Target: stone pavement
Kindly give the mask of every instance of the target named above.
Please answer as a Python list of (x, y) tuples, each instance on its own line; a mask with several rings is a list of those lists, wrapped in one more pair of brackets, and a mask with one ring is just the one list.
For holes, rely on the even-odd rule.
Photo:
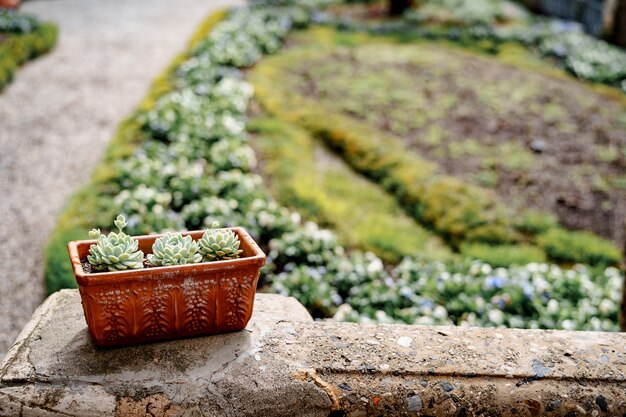
[(36, 1), (23, 2), (22, 10), (58, 24), (61, 33), (56, 48), (48, 54), (22, 67), (0, 96), (0, 257), (3, 263), (0, 282), (0, 360), (34, 310), (43, 301), (43, 248), (64, 203), (72, 192), (86, 182), (120, 121), (129, 114), (142, 98), (151, 82), (183, 48), (201, 21), (214, 10), (241, 4), (244, 0), (70, 0)]
[(297, 417), (436, 416), (622, 416), (626, 411), (626, 334), (535, 330), (391, 325), (360, 325), (349, 323), (313, 322), (307, 311), (295, 299), (271, 294), (257, 294), (253, 317), (244, 331), (113, 349), (96, 349), (89, 336), (77, 290), (63, 290), (50, 297), (37, 311), (0, 367), (0, 417), (37, 416), (160, 416)]

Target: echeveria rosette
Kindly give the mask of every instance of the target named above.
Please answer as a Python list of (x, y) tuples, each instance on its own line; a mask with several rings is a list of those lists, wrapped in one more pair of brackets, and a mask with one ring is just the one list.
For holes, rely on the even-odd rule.
[(174, 234), (169, 233), (156, 239), (152, 247), (153, 253), (146, 256), (151, 265), (156, 266), (165, 266), (191, 264), (201, 262), (202, 256), (198, 251), (198, 244), (189, 236), (183, 236), (180, 233)]
[(114, 222), (119, 231), (118, 233), (112, 232), (107, 235), (102, 235), (99, 229), (94, 229), (89, 232), (90, 237), (98, 240), (98, 243), (90, 246), (89, 253), (87, 260), (95, 271), (116, 271), (143, 268), (143, 264), (144, 256), (142, 251), (138, 249), (138, 242), (127, 235), (123, 231), (127, 224), (126, 220), (123, 215), (119, 215)]
[(229, 260), (239, 258), (239, 256), (243, 251), (239, 249), (240, 243), (238, 236), (231, 230), (215, 229), (219, 224), (215, 221), (210, 229), (206, 229), (202, 238), (198, 241), (199, 251), (202, 255), (204, 261), (208, 261)]

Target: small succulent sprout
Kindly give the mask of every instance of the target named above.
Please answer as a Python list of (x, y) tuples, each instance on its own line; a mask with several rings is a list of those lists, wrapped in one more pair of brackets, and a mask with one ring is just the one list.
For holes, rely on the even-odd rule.
[(198, 244), (189, 236), (184, 237), (179, 233), (173, 234), (169, 233), (156, 239), (152, 247), (153, 253), (147, 255), (148, 261), (154, 266), (166, 266), (188, 264), (201, 262), (202, 256), (198, 251)]
[(219, 226), (219, 222), (214, 222), (211, 229), (205, 229), (204, 234), (198, 242), (199, 247), (199, 251), (202, 255), (204, 261), (208, 261), (229, 260), (239, 258), (239, 256), (243, 251), (239, 249), (240, 243), (238, 236), (231, 230), (219, 230), (215, 228)]
[(118, 229), (118, 233), (111, 232), (107, 235), (103, 235), (99, 229), (93, 229), (89, 232), (89, 236), (94, 239), (97, 239), (98, 243), (90, 246), (89, 253), (87, 257), (88, 261), (95, 271), (115, 271), (131, 269), (138, 269), (143, 267), (144, 256), (142, 251), (138, 250), (138, 242), (127, 235), (123, 231), (127, 224), (126, 219), (120, 214), (116, 219), (114, 223)]

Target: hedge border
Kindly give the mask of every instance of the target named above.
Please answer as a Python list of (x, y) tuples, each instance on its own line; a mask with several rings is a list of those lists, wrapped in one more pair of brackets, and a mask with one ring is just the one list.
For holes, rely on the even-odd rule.
[[(332, 162), (322, 162), (331, 166), (319, 167), (316, 162), (319, 157), (318, 151), (329, 152), (322, 143), (311, 136), (309, 132), (301, 127), (277, 118), (257, 117), (248, 122), (248, 131), (254, 135), (249, 142), (262, 162), (257, 172), (267, 180), (270, 192), (278, 202), (297, 211), (307, 219), (334, 230), (343, 246), (373, 252), (387, 263), (397, 264), (406, 256), (424, 255), (429, 259), (450, 260), (453, 254), (442, 240), (406, 214), (395, 198), (354, 171), (345, 163), (342, 168), (332, 166)], [(336, 190), (343, 188), (343, 184), (349, 184), (353, 195), (338, 204), (336, 197), (347, 194)]]

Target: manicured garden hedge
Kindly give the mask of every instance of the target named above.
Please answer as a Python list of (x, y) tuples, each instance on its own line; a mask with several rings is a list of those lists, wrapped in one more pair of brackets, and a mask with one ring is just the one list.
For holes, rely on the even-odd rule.
[(332, 228), (345, 246), (374, 252), (386, 262), (397, 264), (403, 257), (419, 254), (429, 259), (451, 259), (452, 253), (442, 240), (418, 224), (405, 213), (394, 197), (378, 186), (354, 171), (304, 129), (275, 118), (258, 118), (248, 122), (248, 130), (255, 133), (250, 141), (262, 162), (259, 170), (271, 186), (272, 195), (282, 204), (297, 210), (305, 217)]
[(380, 258), (370, 253), (350, 251), (339, 245), (334, 233), (307, 222), (272, 199), (259, 176), (254, 173), (255, 157), (248, 144), (246, 112), (252, 91), (236, 66), (251, 66), (263, 55), (277, 50), (292, 27), (307, 24), (309, 11), (302, 7), (274, 8), (263, 6), (249, 6), (211, 18), (187, 53), (180, 57), (157, 83), (139, 110), (123, 123), (92, 181), (71, 200), (46, 251), (46, 275), (48, 292), (73, 284), (65, 247), (68, 239), (85, 238), (90, 227), (110, 228), (116, 213), (123, 212), (129, 220), (129, 233), (143, 233), (167, 229), (200, 228), (217, 220), (225, 225), (236, 224), (246, 227), (269, 253), (269, 263), (263, 274), (264, 282), (276, 291), (296, 296), (317, 316), (369, 321), (396, 321), (414, 323), (464, 323), (488, 325), (616, 330), (622, 274), (614, 268), (592, 270), (582, 267), (569, 271), (545, 264), (531, 264), (522, 268), (499, 269), (477, 262), (458, 265), (407, 258), (395, 268), (386, 268)]
[(0, 91), (11, 81), (18, 67), (25, 62), (35, 58), (47, 52), (54, 47), (56, 43), (58, 32), (57, 26), (51, 23), (43, 23), (31, 16), (25, 15), (21, 13), (12, 11), (0, 11)]

